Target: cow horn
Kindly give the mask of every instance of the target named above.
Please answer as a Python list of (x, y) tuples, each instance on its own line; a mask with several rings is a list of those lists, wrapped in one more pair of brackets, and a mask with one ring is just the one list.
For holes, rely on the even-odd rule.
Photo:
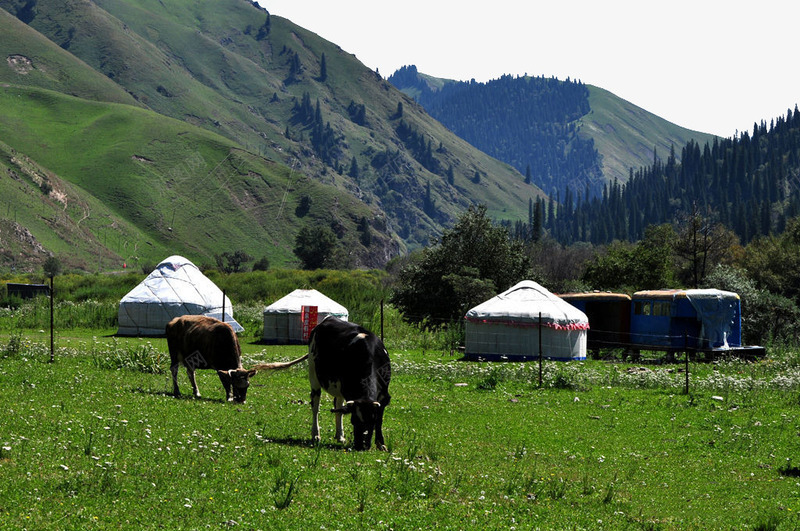
[(354, 405), (354, 401), (350, 400), (351, 401), (346, 401), (344, 405), (346, 406), (350, 406)]
[(378, 407), (382, 406), (381, 405), (381, 403), (377, 401), (374, 401), (373, 404), (374, 405)]

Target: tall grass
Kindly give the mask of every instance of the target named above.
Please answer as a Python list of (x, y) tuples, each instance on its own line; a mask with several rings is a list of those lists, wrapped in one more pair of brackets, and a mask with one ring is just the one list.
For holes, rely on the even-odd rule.
[[(113, 328), (117, 326), (117, 318), (118, 304), (109, 301), (89, 300), (78, 302), (69, 300), (54, 302), (54, 329), (60, 330), (84, 329), (88, 330)], [(37, 297), (23, 301), (16, 308), (0, 307), (0, 330), (9, 331), (24, 329), (50, 329), (50, 300), (46, 297)]]
[[(235, 319), (245, 328), (244, 340), (256, 341), (262, 337), (264, 308), (295, 289), (316, 289), (347, 308), (352, 322), (358, 323), (377, 334), (383, 330), (387, 346), (392, 349), (406, 349), (419, 348), (428, 353), (452, 352), (463, 339), (463, 327), (459, 325), (434, 327), (425, 322), (419, 325), (405, 321), (399, 311), (387, 302), (391, 293), (388, 274), (378, 270), (361, 271), (323, 270), (312, 271), (275, 269), (267, 271), (227, 274), (213, 270), (204, 272), (232, 301)], [(84, 329), (117, 329), (117, 313), (120, 299), (147, 276), (139, 271), (116, 275), (63, 275), (55, 278), (55, 326), (57, 330)], [(4, 299), (0, 304), (0, 331), (49, 329), (49, 298), (40, 297), (24, 301)], [(41, 278), (34, 276), (13, 278), (15, 282), (42, 282)]]

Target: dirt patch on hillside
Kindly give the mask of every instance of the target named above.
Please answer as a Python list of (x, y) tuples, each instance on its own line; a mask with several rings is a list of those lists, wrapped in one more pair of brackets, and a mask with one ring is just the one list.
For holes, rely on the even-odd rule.
[(0, 265), (12, 267), (18, 272), (28, 272), (37, 270), (50, 254), (36, 239), (30, 231), (16, 222), (9, 220), (2, 220), (0, 224)]
[(10, 68), (20, 75), (27, 75), (34, 68), (31, 60), (27, 57), (22, 55), (16, 54), (11, 55), (7, 56), (7, 62)]

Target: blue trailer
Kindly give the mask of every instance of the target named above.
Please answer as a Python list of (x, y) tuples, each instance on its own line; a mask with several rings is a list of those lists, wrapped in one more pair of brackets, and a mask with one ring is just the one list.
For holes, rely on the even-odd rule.
[(741, 303), (738, 294), (714, 289), (666, 290), (642, 291), (633, 294), (631, 298), (630, 334), (632, 350), (663, 350), (671, 354), (688, 350), (712, 353), (725, 352), (738, 355), (759, 356), (764, 354), (764, 347), (746, 347), (741, 344)]

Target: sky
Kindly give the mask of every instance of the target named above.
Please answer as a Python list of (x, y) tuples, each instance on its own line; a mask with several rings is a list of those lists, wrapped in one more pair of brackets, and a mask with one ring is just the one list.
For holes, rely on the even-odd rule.
[(753, 129), (753, 124), (783, 116), (800, 102), (800, 40), (795, 29), (800, 16), (800, 3), (796, 0), (674, 0), (657, 2), (644, 0), (460, 0), (405, 0), (399, 3), (374, 0), (258, 0), (273, 15), (284, 17), (336, 44), (385, 78), (404, 65), (416, 65), (419, 72), (446, 79), (488, 81), (506, 74), (569, 78), (600, 87), (679, 126), (725, 137)]

